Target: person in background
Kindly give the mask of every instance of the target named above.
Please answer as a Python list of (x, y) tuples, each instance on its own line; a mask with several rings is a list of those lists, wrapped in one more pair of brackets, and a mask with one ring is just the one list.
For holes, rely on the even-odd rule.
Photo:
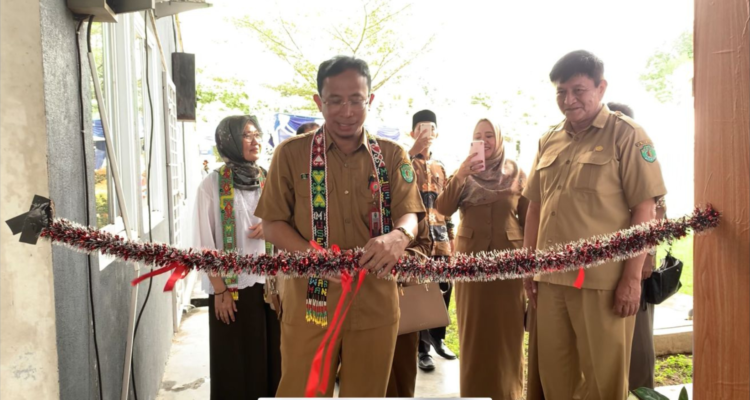
[[(647, 302), (643, 294), (636, 318), (632, 344), (629, 374), (629, 391), (642, 387), (654, 388), (655, 360), (655, 353), (653, 337), (654, 305)], [(646, 255), (643, 268), (642, 278), (643, 282), (650, 277), (656, 265), (656, 253), (655, 249)], [(633, 111), (629, 106), (621, 103), (610, 102), (606, 104), (611, 111), (621, 114), (631, 119), (635, 118)], [(657, 202), (656, 211), (656, 219), (662, 219), (666, 217), (666, 206), (663, 197)]]
[[(434, 204), (439, 194), (443, 192), (447, 182), (447, 177), (443, 163), (434, 157), (430, 149), (432, 143), (438, 136), (437, 121), (436, 114), (429, 110), (422, 110), (413, 115), (413, 126), (410, 135), (416, 141), (409, 152), (415, 172), (416, 179), (426, 211), (430, 237), (432, 241), (432, 248), (427, 255), (437, 259), (445, 259), (450, 257), (452, 253), (454, 236), (453, 227), (450, 216), (444, 216), (435, 209)], [(430, 347), (434, 348), (436, 353), (447, 360), (453, 360), (457, 358), (445, 344), (446, 327), (421, 331), (418, 352), (418, 367), (424, 371), (431, 371), (435, 369), (434, 363), (429, 353)], [(440, 286), (446, 306), (449, 307), (452, 290), (452, 282), (441, 282)]]
[[(523, 397), (523, 349), (525, 300), (522, 280), (497, 280), (485, 282), (456, 282), (456, 305), (460, 351), (460, 397), (488, 397), (495, 400), (514, 400)], [(484, 141), (484, 161), (474, 161), (475, 154), (471, 154), (449, 180), (445, 189), (437, 198), (434, 208), (443, 215), (449, 216), (459, 210), (461, 215), (455, 246), (455, 252), (465, 254), (521, 248), (528, 201), (520, 195), (525, 179), (525, 174), (506, 161), (503, 138), (499, 127), (488, 119), (482, 119), (476, 125), (472, 133), (473, 140)], [(468, 145), (471, 141), (467, 135), (464, 143)], [(512, 171), (508, 175), (502, 171)]]
[[(438, 194), (442, 192), (446, 182), (446, 176), (443, 164), (434, 159), (429, 149), (433, 141), (437, 136), (436, 116), (431, 110), (422, 110), (413, 115), (413, 125), (411, 136), (415, 142), (409, 153), (415, 173), (415, 180), (419, 189), (426, 211), (425, 223), (420, 225), (420, 234), (426, 235), (426, 240), (419, 240), (420, 246), (416, 249), (428, 257), (437, 258), (449, 257), (451, 253), (452, 230), (450, 226), (450, 220), (439, 214), (434, 208), (434, 202)], [(450, 360), (457, 357), (444, 345), (445, 327), (423, 331), (398, 335), (386, 397), (413, 397), (416, 385), (417, 367), (425, 371), (431, 371), (436, 368), (429, 352), (430, 345), (434, 345), (438, 354)], [(443, 297), (447, 308), (450, 301), (451, 287), (450, 283), (440, 283), (440, 287), (443, 292)], [(399, 301), (406, 301), (402, 297)]]
[(300, 135), (318, 130), (320, 127), (317, 123), (313, 122), (309, 122), (303, 124), (299, 126), (296, 132), (296, 135)]
[[(420, 332), (414, 332), (397, 336), (390, 376), (388, 381), (386, 393), (386, 398), (405, 398), (414, 397), (416, 385), (417, 371), (417, 367), (416, 358)], [(407, 248), (407, 255), (415, 256), (420, 258), (429, 254), (433, 246), (426, 217), (418, 224), (418, 234), (414, 243)], [(416, 283), (403, 282), (398, 284), (400, 288), (406, 286), (416, 285)], [(404, 301), (402, 296), (398, 301)]]
[[(237, 399), (257, 399), (263, 397), (274, 397), (281, 377), (280, 326), (276, 314), (264, 300), (264, 278), (258, 275), (246, 273), (224, 277), (211, 277), (204, 273), (202, 277), (202, 288), (209, 293), (209, 332), (211, 400)], [(265, 253), (266, 249), (261, 221), (254, 215), (261, 193), (266, 173), (257, 163), (260, 152), (262, 134), (258, 128), (258, 120), (253, 116), (229, 116), (222, 120), (216, 130), (216, 146), (225, 164), (205, 177), (199, 186), (194, 215), (195, 227), (193, 237), (193, 248), (234, 251), (244, 255)]]

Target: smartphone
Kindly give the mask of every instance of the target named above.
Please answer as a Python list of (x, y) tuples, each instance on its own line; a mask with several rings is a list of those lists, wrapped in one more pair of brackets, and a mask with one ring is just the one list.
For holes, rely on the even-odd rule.
[(485, 159), (484, 148), (484, 140), (476, 140), (472, 141), (470, 149), (470, 154), (477, 153), (475, 157), (472, 158), (472, 161), (482, 161), (481, 168), (477, 171), (484, 171), (484, 163)]
[(418, 137), (421, 137), (426, 135), (429, 136), (431, 132), (431, 124), (429, 123), (420, 123), (419, 126), (419, 130)]

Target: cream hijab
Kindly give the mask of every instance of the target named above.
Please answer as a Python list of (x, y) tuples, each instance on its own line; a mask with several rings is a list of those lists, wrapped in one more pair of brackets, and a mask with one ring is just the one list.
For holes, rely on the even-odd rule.
[[(485, 170), (467, 177), (459, 202), (460, 207), (474, 206), (493, 203), (502, 197), (520, 194), (525, 183), (525, 175), (512, 160), (505, 160), (504, 143), (500, 127), (487, 118), (478, 120), (476, 127), (483, 122), (488, 122), (494, 129), (496, 143), (495, 148), (489, 158), (485, 159)], [(512, 168), (509, 174), (504, 173), (504, 165), (508, 162)]]

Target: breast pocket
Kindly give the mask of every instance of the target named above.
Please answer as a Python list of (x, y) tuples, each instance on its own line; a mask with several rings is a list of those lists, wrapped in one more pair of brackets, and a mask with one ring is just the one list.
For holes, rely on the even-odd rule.
[(616, 163), (614, 155), (600, 152), (589, 152), (580, 156), (577, 161), (577, 175), (574, 181), (574, 188), (583, 191), (602, 193), (615, 193), (621, 191), (621, 187), (619, 183), (619, 175), (616, 170)]
[(554, 166), (559, 154), (558, 152), (553, 154), (544, 154), (539, 160), (536, 167), (536, 171), (539, 175), (539, 177), (542, 193), (548, 193), (552, 190), (555, 183), (556, 175)]
[(523, 246), (524, 232), (520, 229), (509, 228), (506, 232), (508, 240), (515, 248), (519, 248)]
[(300, 198), (311, 198), (311, 189), (309, 177), (306, 179), (298, 178), (295, 182), (294, 190), (295, 194), (295, 197)]
[(379, 204), (379, 192), (374, 194), (370, 188), (363, 185), (355, 191), (356, 201), (357, 206), (359, 214), (363, 217), (364, 221), (369, 225), (369, 213), (375, 209)]

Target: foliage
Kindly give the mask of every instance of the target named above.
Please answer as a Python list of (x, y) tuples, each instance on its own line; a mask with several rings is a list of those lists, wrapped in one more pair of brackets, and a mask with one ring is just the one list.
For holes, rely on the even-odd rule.
[(104, 168), (100, 168), (99, 170), (95, 170), (94, 173), (94, 182), (95, 186), (98, 185), (103, 182), (106, 181), (107, 177), (107, 170)]
[(674, 355), (658, 357), (655, 364), (655, 386), (665, 386), (681, 384), (692, 383), (693, 367), (692, 355), (677, 354), (679, 355)]
[(109, 224), (109, 213), (108, 198), (106, 193), (101, 193), (96, 195), (96, 207), (97, 227), (103, 227)]
[[(693, 236), (688, 236), (678, 241), (675, 241), (671, 247), (673, 256), (683, 262), (683, 269), (680, 280), (683, 285), (679, 292), (680, 293), (692, 296), (693, 294)], [(658, 267), (662, 259), (665, 257), (670, 245), (666, 243), (659, 245), (657, 252), (657, 263), (656, 267)]]
[[(362, 12), (359, 19), (353, 16), (326, 28), (321, 28), (321, 15), (286, 18), (279, 16), (272, 20), (246, 17), (235, 19), (235, 25), (252, 32), (269, 51), (290, 66), (294, 72), (294, 77), (290, 81), (268, 86), (284, 97), (295, 97), (306, 100), (300, 107), (316, 113), (317, 108), (311, 97), (317, 93), (317, 64), (319, 54), (341, 54), (355, 56), (368, 62), (372, 78), (372, 90), (376, 91), (388, 83), (397, 81), (406, 67), (410, 65), (414, 59), (429, 51), (435, 35), (411, 47), (415, 40), (405, 41), (399, 28), (412, 5), (394, 9), (389, 0), (363, 0), (361, 4)], [(328, 49), (316, 48), (322, 43), (328, 43)]]
[(684, 65), (692, 63), (694, 58), (693, 37), (692, 30), (681, 34), (677, 39), (673, 41), (669, 47), (658, 51), (650, 57), (647, 63), (645, 72), (641, 74), (640, 79), (647, 91), (652, 92), (659, 101), (663, 103), (671, 102), (675, 100), (675, 82), (672, 80), (676, 70)]
[(545, 84), (540, 82), (537, 90), (531, 90), (518, 88), (512, 91), (488, 93), (482, 92), (470, 96), (470, 104), (480, 107), (485, 112), (500, 119), (492, 122), (500, 124), (504, 138), (510, 142), (525, 136), (538, 137), (546, 127), (539, 127), (539, 121), (554, 121), (554, 116), (550, 115), (553, 109), (548, 107), (540, 107), (537, 98), (530, 93), (543, 90)]
[(212, 147), (212, 151), (216, 162), (224, 162), (223, 158), (220, 155), (216, 146), (215, 145)]
[(196, 98), (199, 110), (209, 104), (218, 102), (225, 108), (221, 111), (236, 110), (244, 114), (250, 113), (249, 97), (245, 89), (245, 82), (236, 78), (226, 78), (213, 76), (202, 79), (198, 82), (196, 89)]
[(635, 395), (637, 399), (642, 400), (670, 400), (665, 396), (652, 389), (643, 387), (633, 390), (631, 393)]

